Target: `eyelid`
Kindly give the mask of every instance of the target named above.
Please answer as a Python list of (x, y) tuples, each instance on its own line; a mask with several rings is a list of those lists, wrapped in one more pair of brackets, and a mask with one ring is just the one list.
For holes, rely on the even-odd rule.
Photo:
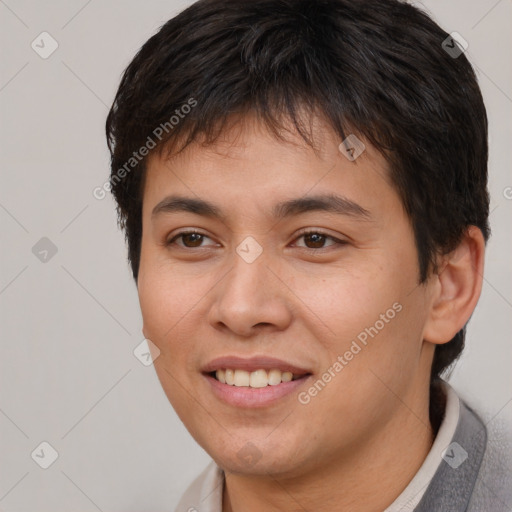
[(301, 236), (307, 234), (312, 234), (312, 233), (316, 234), (325, 235), (324, 236), (336, 239), (336, 237), (328, 232), (321, 228), (307, 227), (309, 228), (303, 228), (298, 231), (295, 235), (295, 237)]

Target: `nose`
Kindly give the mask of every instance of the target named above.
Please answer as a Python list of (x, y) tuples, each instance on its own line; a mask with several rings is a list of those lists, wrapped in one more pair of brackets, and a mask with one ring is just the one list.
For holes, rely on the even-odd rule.
[(270, 332), (283, 330), (287, 328), (292, 319), (292, 309), (289, 304), (290, 292), (275, 269), (278, 265), (273, 265), (269, 257), (265, 256), (265, 251), (254, 261), (249, 263), (235, 253), (232, 266), (215, 288), (215, 293), (208, 317), (210, 323), (214, 328), (229, 331), (241, 337), (250, 337), (263, 330)]

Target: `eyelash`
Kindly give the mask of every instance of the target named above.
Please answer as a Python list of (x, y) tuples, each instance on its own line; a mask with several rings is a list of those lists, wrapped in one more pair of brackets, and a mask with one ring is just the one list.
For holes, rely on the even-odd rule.
[[(295, 240), (308, 235), (315, 234), (325, 237), (326, 240), (329, 239), (335, 242), (333, 245), (325, 247), (316, 248), (300, 247), (303, 250), (307, 252), (316, 253), (334, 246), (335, 245), (342, 246), (347, 244), (347, 242), (343, 240), (338, 239), (326, 233), (321, 230), (316, 229), (316, 230), (305, 229), (305, 230), (299, 232)], [(192, 234), (196, 234), (204, 237), (209, 238), (208, 236), (198, 231), (194, 230), (190, 230), (184, 231), (178, 233), (169, 240), (164, 243), (168, 247), (174, 245), (176, 240), (186, 235)], [(204, 249), (204, 247), (192, 247), (178, 246), (181, 248), (187, 250), (200, 249)]]

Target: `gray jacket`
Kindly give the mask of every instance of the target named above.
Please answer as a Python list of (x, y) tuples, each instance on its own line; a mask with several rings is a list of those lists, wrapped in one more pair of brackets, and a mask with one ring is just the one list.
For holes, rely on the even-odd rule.
[(512, 478), (507, 460), (510, 455), (510, 446), (499, 439), (499, 433), (494, 433), (490, 441), (486, 427), (478, 415), (466, 404), (461, 400), (461, 407), (459, 421), (451, 444), (444, 456), (444, 462), (439, 467), (419, 504), (414, 510), (418, 512), (512, 512)]

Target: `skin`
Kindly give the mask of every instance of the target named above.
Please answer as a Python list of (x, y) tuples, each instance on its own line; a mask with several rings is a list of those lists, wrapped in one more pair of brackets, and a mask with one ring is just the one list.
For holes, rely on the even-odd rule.
[[(154, 155), (149, 159), (143, 195), (143, 233), (138, 287), (144, 334), (161, 352), (154, 365), (166, 395), (190, 433), (226, 473), (222, 512), (327, 510), (377, 512), (392, 504), (418, 470), (434, 441), (428, 415), (430, 367), (436, 343), (446, 343), (468, 321), (480, 294), (483, 270), (484, 241), (479, 229), (471, 227), (457, 250), (439, 259), (440, 271), (420, 286), (418, 260), (411, 224), (389, 179), (386, 161), (368, 142), (363, 154), (352, 163), (339, 152), (340, 138), (319, 118), (314, 119), (315, 141), (320, 150), (316, 152), (290, 128), (286, 142), (276, 140), (256, 118), (246, 117), (227, 127), (214, 145), (204, 146), (194, 143), (170, 160)], [(280, 358), (313, 372), (298, 391), (307, 391), (366, 328), (372, 326), (396, 302), (403, 307), (307, 405), (299, 403), (296, 392), (267, 407), (256, 409), (234, 407), (216, 398), (201, 371), (204, 365), (216, 357), (265, 355)], [(269, 214), (276, 203), (293, 198), (334, 193), (359, 204), (371, 214), (369, 219), (320, 211), (306, 212), (278, 221)], [(225, 215), (222, 220), (182, 211), (151, 216), (154, 206), (171, 194), (212, 201)], [(252, 263), (247, 263), (234, 250), (248, 235), (257, 240), (264, 252)], [(254, 464), (244, 464), (236, 454), (250, 442), (260, 459)], [(307, 238), (298, 232), (302, 229), (318, 230), (346, 243), (339, 245), (331, 238)], [(177, 238), (171, 246), (165, 244), (179, 232), (197, 228), (204, 238)]]

